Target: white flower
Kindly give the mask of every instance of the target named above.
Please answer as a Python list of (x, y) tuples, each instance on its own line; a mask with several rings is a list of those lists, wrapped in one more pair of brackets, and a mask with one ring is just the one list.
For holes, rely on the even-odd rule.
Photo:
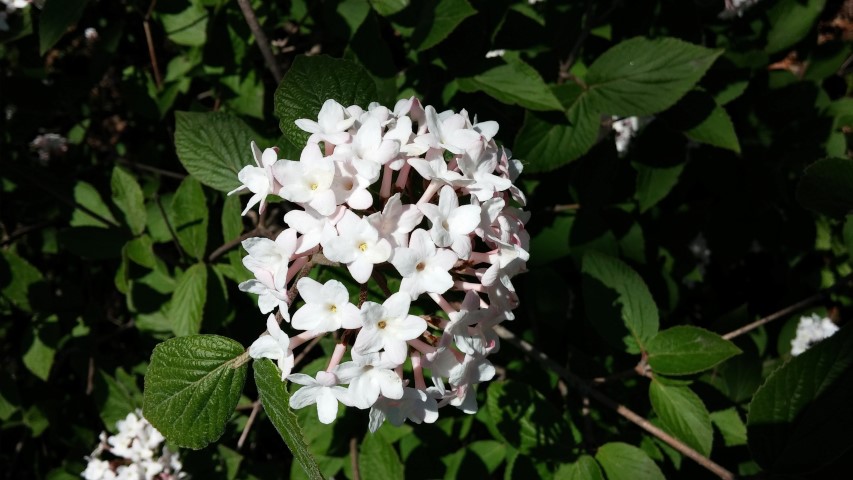
[(281, 290), (285, 286), (288, 267), (290, 260), (296, 249), (296, 231), (293, 229), (285, 229), (277, 236), (275, 241), (269, 239), (264, 237), (253, 237), (245, 240), (241, 243), (252, 259), (263, 265), (264, 269), (273, 273), (273, 284), (276, 290)]
[[(87, 459), (88, 463), (81, 475), (85, 480), (115, 480), (124, 479), (137, 480), (176, 479), (183, 478), (187, 475), (181, 471), (182, 466), (177, 453), (171, 451), (164, 445), (165, 439), (142, 415), (141, 410), (137, 410), (116, 423), (117, 434), (108, 437), (106, 432), (101, 433), (99, 444)], [(98, 458), (105, 452), (109, 452), (118, 461), (109, 461)]]
[(299, 161), (282, 160), (276, 163), (273, 167), (274, 176), (282, 186), (279, 192), (280, 196), (290, 201), (301, 204), (308, 205), (322, 215), (328, 216), (334, 212), (336, 204), (336, 198), (331, 186), (335, 176), (335, 168), (332, 159), (323, 156), (317, 144), (308, 144), (303, 150)]
[(455, 187), (460, 187), (472, 184), (474, 180), (463, 177), (460, 173), (448, 169), (441, 149), (430, 149), (427, 153), (425, 159), (417, 158), (409, 158), (408, 162), (420, 175), (426, 179), (435, 181)]
[(378, 352), (384, 349), (388, 360), (397, 364), (402, 364), (408, 351), (407, 341), (417, 338), (426, 330), (427, 326), (425, 319), (408, 314), (411, 301), (409, 294), (398, 292), (390, 296), (382, 305), (372, 302), (364, 302), (361, 308), (363, 326), (356, 339), (353, 350), (362, 355)]
[(613, 119), (614, 120), (611, 126), (615, 133), (615, 143), (617, 151), (621, 154), (625, 153), (627, 150), (632, 138), (635, 136), (639, 128), (639, 121), (638, 117), (627, 117), (622, 119), (618, 119), (619, 117), (614, 116)]
[(505, 55), (506, 51), (505, 49), (496, 49), (488, 51), (485, 55), (485, 58), (492, 58), (501, 57)]
[(350, 135), (347, 131), (353, 124), (357, 118), (351, 117), (347, 118), (345, 110), (339, 103), (331, 99), (327, 99), (324, 103), (319, 113), (317, 122), (307, 119), (299, 119), (295, 121), (296, 125), (301, 129), (312, 134), (307, 141), (314, 144), (321, 142), (327, 142), (334, 145), (339, 145), (349, 141)]
[(459, 154), (472, 147), (482, 139), (479, 133), (468, 127), (468, 121), (465, 116), (448, 111), (438, 115), (432, 106), (426, 106), (425, 113), (429, 133), (417, 137), (415, 141), (433, 148), (443, 148), (455, 154)]
[(797, 328), (796, 336), (791, 342), (791, 355), (798, 356), (815, 344), (835, 334), (840, 328), (828, 318), (822, 318), (816, 314), (812, 314), (809, 316), (802, 316)]
[(428, 232), (419, 228), (412, 233), (409, 243), (409, 247), (401, 247), (396, 249), (391, 262), (403, 277), (399, 291), (409, 293), (412, 299), (417, 299), (423, 292), (442, 294), (453, 286), (453, 280), (449, 272), (458, 259), (457, 255), (450, 250), (442, 249), (437, 249)]
[(380, 121), (375, 117), (369, 117), (354, 136), (351, 144), (341, 145), (336, 152), (341, 155), (346, 155), (350, 156), (358, 174), (371, 184), (378, 180), (381, 167), (395, 157), (399, 152), (400, 142), (392, 139), (383, 139)]
[(391, 399), (380, 397), (371, 408), (369, 416), (370, 417), (369, 428), (371, 432), (375, 432), (387, 418), (392, 425), (401, 426), (407, 418), (416, 423), (434, 423), (438, 418), (438, 407), (435, 395), (436, 391), (432, 387), (426, 391), (405, 387), (403, 397), (399, 399)]
[(295, 252), (297, 254), (303, 253), (320, 244), (323, 240), (335, 237), (337, 234), (334, 228), (334, 224), (332, 220), (337, 216), (337, 212), (343, 213), (343, 207), (339, 207), (329, 218), (321, 214), (309, 207), (304, 210), (292, 210), (284, 215), (284, 220), (287, 225), (301, 234), (298, 240), (298, 246)]
[(480, 224), (480, 208), (472, 205), (459, 206), (458, 198), (452, 187), (446, 186), (440, 190), (438, 205), (428, 203), (418, 205), (419, 208), (432, 224), (430, 232), (432, 239), (438, 247), (450, 247), (461, 259), (467, 259), (471, 251), (471, 240), (469, 235)]
[(278, 366), (282, 373), (281, 377), (282, 381), (289, 375), (294, 365), (294, 356), (292, 350), (290, 350), (290, 340), (286, 333), (282, 331), (274, 315), (270, 315), (267, 320), (267, 329), (268, 335), (263, 335), (254, 341), (248, 350), (250, 356), (255, 359), (262, 358), (268, 358), (277, 361)]
[(243, 257), (243, 263), (246, 268), (253, 272), (256, 278), (245, 281), (237, 285), (240, 291), (251, 293), (259, 295), (258, 304), (260, 311), (265, 314), (271, 312), (277, 307), (283, 312), (287, 310), (287, 295), (284, 288), (279, 289), (275, 288), (273, 272), (268, 271), (263, 264), (255, 260), (249, 256)]
[(513, 184), (510, 180), (494, 174), (494, 172), (498, 165), (498, 149), (494, 147), (482, 148), (483, 142), (478, 142), (476, 146), (465, 152), (458, 160), (460, 170), (471, 183), (464, 188), (477, 197), (479, 201), (483, 202), (494, 196), (495, 192), (500, 192), (508, 189)]
[(380, 394), (386, 398), (398, 399), (403, 397), (403, 386), (401, 378), (391, 369), (399, 365), (382, 357), (378, 354), (369, 354), (361, 356), (354, 356), (352, 361), (341, 364), (336, 368), (335, 372), (342, 383), (349, 383), (348, 389), (353, 406), (362, 409), (370, 408), (376, 401)]
[(393, 249), (387, 240), (379, 238), (379, 232), (364, 218), (360, 218), (348, 210), (336, 226), (340, 236), (330, 238), (323, 242), (324, 255), (330, 260), (345, 264), (353, 278), (360, 283), (365, 283), (370, 277), (374, 264), (385, 262), (390, 258)]
[(351, 407), (348, 390), (338, 385), (338, 377), (333, 373), (321, 371), (316, 374), (316, 379), (304, 374), (292, 374), (287, 377), (292, 382), (303, 386), (290, 397), (289, 403), (292, 408), (298, 409), (316, 403), (319, 420), (325, 424), (330, 424), (336, 419), (338, 408), (338, 401)]
[(390, 197), (386, 202), (382, 212), (378, 212), (370, 215), (367, 219), (370, 224), (377, 230), (381, 238), (385, 239), (394, 247), (407, 246), (408, 234), (423, 220), (423, 214), (414, 204), (402, 205), (399, 192)]
[(292, 327), (299, 329), (331, 332), (341, 328), (354, 329), (361, 327), (360, 311), (356, 306), (349, 302), (349, 294), (345, 286), (337, 280), (329, 280), (324, 285), (308, 277), (303, 277), (297, 283), (297, 288), (305, 304), (292, 317)]
[(277, 153), (275, 149), (271, 148), (265, 149), (263, 154), (253, 140), (250, 145), (252, 150), (254, 159), (257, 167), (249, 166), (244, 167), (238, 174), (238, 180), (244, 184), (228, 193), (230, 195), (247, 189), (255, 194), (250, 199), (242, 213), (243, 216), (255, 205), (260, 202), (259, 213), (263, 213), (266, 206), (266, 197), (272, 193), (277, 193), (277, 189), (280, 188), (272, 172), (272, 166), (277, 162)]

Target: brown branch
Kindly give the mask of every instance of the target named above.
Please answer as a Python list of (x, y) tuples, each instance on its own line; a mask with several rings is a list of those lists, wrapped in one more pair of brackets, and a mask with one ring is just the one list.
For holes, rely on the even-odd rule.
[(152, 0), (152, 1), (146, 14), (143, 21), (143, 26), (146, 38), (150, 60), (152, 67), (158, 91), (161, 91), (163, 86), (155, 49), (154, 49), (152, 36), (149, 23), (149, 20), (156, 4), (156, 0)]
[(174, 172), (143, 164), (138, 163), (130, 160), (124, 159), (118, 159), (117, 162), (135, 169), (147, 171), (160, 175), (181, 180), (183, 180), (187, 175), (182, 173)]
[(260, 400), (256, 400), (252, 405), (252, 410), (242, 432), (237, 444), (238, 451), (244, 444), (250, 430), (260, 409), (261, 405)]
[(208, 257), (208, 262), (213, 262), (230, 250), (240, 244), (247, 239), (258, 235), (262, 235), (268, 238), (270, 237), (259, 227), (245, 233), (234, 239), (225, 243), (219, 247), (216, 248)]
[(264, 58), (267, 66), (271, 72), (277, 84), (282, 82), (282, 74), (276, 62), (270, 46), (270, 42), (261, 28), (256, 15), (248, 0), (238, 0), (239, 5), (250, 29), (252, 32)]
[(824, 298), (825, 293), (821, 292), (811, 296), (779, 311), (743, 326), (722, 336), (723, 339), (729, 340), (743, 334), (753, 330), (776, 319), (784, 317), (796, 311), (804, 308)]
[(316, 337), (310, 341), (294, 359), (294, 367), (300, 363), (307, 355), (320, 341), (323, 337), (323, 335)]
[(594, 388), (582, 379), (552, 360), (541, 351), (527, 342), (517, 337), (512, 332), (499, 325), (494, 328), (500, 337), (512, 344), (536, 361), (555, 372), (569, 384), (596, 400), (659, 439), (723, 479), (733, 479), (734, 475), (729, 471), (649, 422), (649, 421), (626, 407), (618, 403)]
[(572, 211), (580, 208), (580, 204), (576, 203), (573, 204), (555, 205), (549, 209), (554, 212)]
[(295, 298), (298, 293), (297, 286), (298, 281), (309, 274), (314, 265), (313, 260), (308, 260), (306, 264), (302, 267), (300, 271), (297, 275), (292, 282), (291, 287), (288, 291), (287, 296), (287, 305), (291, 306)]
[(19, 238), (33, 232), (49, 226), (55, 223), (52, 219), (48, 221), (44, 221), (31, 225), (20, 227), (10, 234), (0, 242), (0, 246), (4, 246), (8, 245), (12, 243)]
[(358, 461), (358, 441), (356, 437), (352, 437), (349, 442), (350, 456), (352, 475), (352, 480), (360, 480), (359, 466)]

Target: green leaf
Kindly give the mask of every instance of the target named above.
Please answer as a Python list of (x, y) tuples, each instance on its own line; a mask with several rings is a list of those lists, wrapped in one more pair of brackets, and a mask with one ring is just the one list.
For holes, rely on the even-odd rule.
[(323, 104), (327, 99), (333, 99), (345, 107), (356, 105), (366, 108), (369, 103), (377, 99), (376, 85), (366, 70), (353, 62), (323, 55), (309, 57), (298, 56), (277, 89), (274, 98), (275, 114), (280, 118), (280, 129), (288, 140), (300, 147), (305, 145), (310, 134), (296, 127), (295, 121), (303, 118), (316, 121)]
[(765, 50), (768, 54), (779, 52), (792, 46), (804, 38), (811, 30), (823, 9), (827, 0), (782, 0), (777, 2), (768, 10), (767, 14), (770, 20), (771, 27), (767, 35), (767, 44)]
[(224, 193), (241, 186), (236, 174), (246, 165), (255, 166), (250, 146), (251, 141), (259, 136), (237, 117), (221, 112), (200, 113), (196, 112), (176, 112), (175, 148), (179, 159), (188, 172), (199, 181)]
[(248, 367), (241, 357), (245, 350), (238, 342), (224, 337), (211, 335), (196, 335), (170, 339), (156, 346), (145, 376), (143, 413), (145, 417), (172, 443), (180, 447), (199, 449), (215, 441), (224, 433), (226, 424), (234, 410), (242, 392)]
[(410, 38), (412, 47), (418, 51), (424, 51), (442, 42), (469, 16), (474, 15), (476, 11), (467, 0), (440, 0), (436, 2), (424, 2), (423, 10), (419, 16), (420, 20)]
[(566, 84), (554, 88), (553, 91), (567, 110), (568, 114), (564, 115), (551, 112), (534, 113), (529, 111), (525, 113), (524, 122), (516, 137), (513, 150), (515, 156), (525, 160), (525, 172), (541, 172), (553, 170), (582, 156), (593, 146), (598, 135), (600, 124), (600, 114), (592, 109), (589, 100), (578, 85)]
[(160, 14), (159, 16), (168, 37), (171, 41), (179, 45), (192, 46), (203, 46), (207, 38), (208, 13), (206, 9), (192, 2), (186, 9), (180, 12), (172, 14)]
[(544, 114), (527, 111), (522, 126), (515, 139), (513, 153), (515, 157), (523, 159), (525, 172), (537, 173), (550, 171), (569, 163), (585, 154), (594, 143), (599, 129), (599, 114), (585, 115), (577, 114), (574, 124), (563, 116), (555, 114)]
[(111, 179), (112, 199), (115, 204), (122, 212), (126, 223), (134, 235), (139, 235), (144, 231), (147, 219), (147, 213), (144, 201), (142, 190), (135, 178), (123, 168), (116, 166), (113, 170)]
[(504, 461), (506, 457), (507, 447), (503, 444), (494, 440), (479, 440), (468, 445), (468, 449), (476, 455), (482, 462), (490, 474), (494, 472)]
[(400, 478), (404, 478), (404, 470), (396, 451), (393, 445), (383, 440), (381, 436), (368, 433), (365, 437), (361, 445), (358, 458), (360, 475), (364, 480), (378, 480)]
[(172, 329), (176, 336), (183, 336), (197, 334), (200, 330), (207, 293), (208, 274), (206, 265), (201, 262), (192, 266), (183, 273), (178, 280), (170, 303), (169, 314)]
[(492, 382), (488, 388), (486, 407), (490, 419), (488, 426), (494, 437), (505, 442), (522, 453), (541, 457), (556, 456), (573, 442), (570, 429), (557, 410), (537, 391), (527, 384), (514, 381)]
[(649, 365), (655, 373), (667, 375), (687, 375), (697, 373), (711, 368), (723, 361), (742, 352), (733, 343), (712, 332), (693, 326), (682, 325), (670, 328), (659, 333), (647, 343), (647, 348)]
[(806, 168), (797, 189), (797, 200), (805, 207), (820, 213), (834, 217), (842, 217), (853, 209), (853, 160), (841, 158), (828, 158), (816, 162)]
[[(646, 284), (638, 274), (625, 263), (615, 258), (594, 251), (590, 251), (583, 257), (582, 268), (583, 273), (606, 288), (614, 296), (610, 305), (618, 310), (624, 325), (630, 333), (631, 339), (625, 343), (628, 351), (634, 353), (645, 351), (647, 342), (657, 333), (659, 326), (658, 310)], [(589, 282), (585, 279), (584, 289), (587, 296)], [(598, 319), (590, 318), (594, 323)]]
[[(75, 184), (74, 191), (74, 202), (101, 217), (112, 222), (116, 225), (119, 225), (109, 208), (103, 200), (97, 190), (90, 184), (81, 180)], [(95, 227), (110, 228), (109, 224), (92, 215), (81, 208), (76, 208), (72, 213), (71, 219), (69, 223), (72, 227), (90, 226)]]
[(409, 0), (370, 0), (370, 4), (377, 13), (383, 16), (388, 16), (399, 12), (408, 6), (410, 2)]
[(595, 458), (601, 465), (604, 470), (608, 480), (666, 480), (659, 468), (647, 454), (638, 448), (621, 442), (611, 442), (600, 447), (596, 453)]
[(725, 446), (730, 447), (746, 445), (747, 441), (747, 431), (746, 426), (740, 416), (736, 407), (732, 407), (727, 409), (711, 413), (710, 416), (711, 420), (720, 432), (723, 438)]
[(28, 348), (22, 357), (23, 362), (27, 369), (43, 381), (47, 381), (56, 355), (56, 346), (59, 340), (58, 321), (57, 315), (52, 315), (42, 322), (37, 324), (33, 324)]
[(703, 402), (689, 387), (667, 385), (656, 379), (651, 382), (649, 389), (649, 395), (651, 403), (661, 422), (663, 429), (688, 445), (706, 457), (710, 455), (713, 442), (713, 433), (710, 416)]
[(585, 80), (589, 89), (587, 93), (598, 111), (612, 115), (627, 116), (654, 114), (670, 107), (695, 86), (722, 51), (710, 49), (667, 37), (652, 40), (640, 37), (636, 37), (617, 44), (596, 59), (589, 68)]
[(563, 106), (544, 81), (537, 71), (526, 63), (519, 59), (515, 59), (506, 64), (495, 67), (473, 77), (458, 79), (459, 88), (465, 92), (472, 92), (481, 91), (506, 104), (522, 106), (530, 110), (550, 110), (563, 111)]
[(126, 383), (112, 377), (102, 370), (98, 370), (94, 386), (93, 395), (100, 416), (107, 430), (116, 432), (116, 422), (125, 418), (127, 414), (142, 406), (141, 395), (135, 383)]
[(568, 464), (562, 464), (555, 473), (554, 480), (605, 480), (601, 469), (595, 459), (589, 455), (581, 455), (575, 462)]
[(226, 196), (223, 205), (221, 219), (223, 239), (227, 241), (237, 238), (243, 233), (244, 228), (241, 213), (241, 205), (239, 199), (234, 196)]
[(16, 412), (21, 408), (21, 399), (15, 381), (8, 372), (0, 372), (0, 421), (6, 422)]
[(849, 434), (853, 429), (853, 373), (853, 329), (848, 324), (831, 337), (820, 342), (773, 372), (755, 394), (749, 408), (747, 427), (749, 448), (755, 461), (767, 471), (795, 475), (813, 471), (833, 461), (853, 447), (853, 437)]
[(684, 132), (685, 136), (695, 141), (740, 153), (740, 147), (733, 123), (725, 109), (717, 103), (711, 95), (702, 91), (694, 90), (689, 92), (674, 106), (662, 115), (674, 128)]
[(137, 264), (150, 269), (155, 268), (157, 260), (153, 250), (153, 243), (150, 236), (146, 235), (141, 235), (127, 242), (125, 249), (128, 259), (131, 260)]
[(289, 405), (290, 395), (287, 390), (286, 385), (281, 379), (281, 372), (269, 359), (257, 359), (253, 364), (255, 382), (257, 386), (262, 404), (266, 413), (294, 456), (310, 479), (322, 479), (323, 477), (317, 464), (309, 451), (294, 413)]
[(56, 0), (52, 0), (45, 3), (39, 18), (39, 45), (40, 55), (44, 55), (49, 49), (55, 45), (64, 34), (70, 26), (74, 25), (81, 17), (86, 6), (87, 0), (65, 0), (61, 2)]
[(0, 295), (25, 312), (32, 312), (31, 298), (35, 290), (35, 286), (42, 281), (43, 277), (40, 271), (24, 259), (9, 250), (0, 250)]
[(634, 198), (638, 201), (641, 213), (646, 212), (668, 195), (677, 183), (680, 175), (684, 168), (684, 164), (677, 165), (673, 167), (656, 167), (650, 166), (640, 163), (633, 163), (632, 165), (638, 172), (636, 184), (636, 190)]
[(203, 259), (205, 253), (207, 241), (207, 233), (209, 218), (205, 195), (201, 184), (192, 177), (187, 177), (181, 183), (175, 193), (169, 209), (169, 220), (181, 246), (185, 252), (199, 260)]

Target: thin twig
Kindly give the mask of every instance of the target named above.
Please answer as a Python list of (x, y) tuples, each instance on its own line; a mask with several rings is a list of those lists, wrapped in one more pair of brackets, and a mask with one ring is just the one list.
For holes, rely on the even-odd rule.
[(763, 325), (780, 318), (785, 317), (794, 312), (809, 306), (814, 303), (824, 298), (825, 292), (820, 292), (781, 310), (739, 328), (722, 336), (723, 339), (729, 340), (743, 334), (753, 330)]
[(352, 437), (349, 442), (350, 456), (352, 475), (352, 480), (360, 480), (359, 466), (358, 461), (358, 441), (356, 437)]
[(181, 180), (186, 178), (186, 174), (170, 171), (147, 165), (135, 162), (125, 159), (118, 159), (117, 162), (135, 169), (147, 171), (160, 175), (177, 179)]
[(248, 0), (238, 0), (239, 5), (250, 29), (252, 32), (264, 58), (267, 66), (275, 79), (276, 83), (280, 83), (282, 79), (282, 74), (276, 62), (270, 46), (270, 42), (261, 28), (256, 15)]
[(259, 227), (245, 233), (234, 239), (225, 243), (213, 251), (208, 258), (208, 262), (212, 262), (214, 261), (227, 252), (238, 245), (243, 241), (251, 237), (257, 236), (257, 235), (262, 233)]
[(88, 397), (93, 392), (94, 386), (94, 381), (95, 367), (94, 356), (89, 357), (88, 369), (86, 390), (85, 392)]
[(298, 281), (309, 274), (314, 265), (313, 260), (309, 260), (301, 269), (297, 275), (292, 281), (291, 287), (287, 293), (287, 305), (292, 305), (295, 298), (298, 293), (297, 286)]
[(149, 20), (156, 4), (156, 0), (152, 0), (152, 1), (146, 14), (143, 21), (143, 26), (146, 38), (150, 60), (152, 67), (156, 84), (158, 91), (162, 91), (162, 79), (159, 70), (156, 53), (153, 45), (153, 41), (149, 23)]
[(252, 410), (242, 432), (237, 444), (237, 450), (241, 449), (247, 437), (250, 430), (259, 411), (261, 406), (261, 400), (256, 400), (252, 406)]
[(576, 203), (572, 203), (574, 204), (555, 205), (551, 207), (551, 211), (556, 212), (571, 211), (576, 210), (580, 208), (580, 204)]
[(17, 229), (0, 242), (0, 246), (4, 246), (8, 245), (12, 243), (17, 239), (28, 234), (46, 227), (51, 225), (56, 222), (52, 220), (48, 221), (43, 221), (35, 224), (22, 227)]
[(551, 369), (568, 383), (601, 403), (605, 406), (612, 409), (622, 416), (640, 427), (723, 479), (733, 479), (734, 475), (726, 469), (662, 430), (631, 410), (613, 400), (594, 388), (582, 379), (564, 368), (535, 347), (523, 340), (517, 337), (512, 332), (499, 325), (494, 328), (500, 337), (520, 349), (526, 354), (547, 368)]
[(315, 346), (319, 343), (323, 336), (318, 336), (311, 340), (301, 351), (294, 359), (294, 367), (300, 363)]

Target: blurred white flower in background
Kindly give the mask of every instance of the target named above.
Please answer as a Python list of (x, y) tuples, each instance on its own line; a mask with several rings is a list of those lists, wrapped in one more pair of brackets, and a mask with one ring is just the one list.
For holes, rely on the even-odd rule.
[(812, 314), (809, 316), (802, 316), (798, 325), (796, 336), (791, 342), (791, 355), (798, 356), (815, 344), (831, 336), (839, 330), (839, 327), (832, 322), (829, 318), (822, 318), (816, 314)]
[(170, 450), (163, 444), (165, 440), (161, 433), (144, 418), (138, 409), (116, 423), (118, 431), (115, 435), (109, 436), (103, 431), (100, 436), (100, 443), (88, 458), (88, 465), (81, 475), (85, 480), (111, 480), (115, 479), (130, 480), (170, 480), (188, 478), (187, 473), (181, 472), (182, 466), (178, 454)]

